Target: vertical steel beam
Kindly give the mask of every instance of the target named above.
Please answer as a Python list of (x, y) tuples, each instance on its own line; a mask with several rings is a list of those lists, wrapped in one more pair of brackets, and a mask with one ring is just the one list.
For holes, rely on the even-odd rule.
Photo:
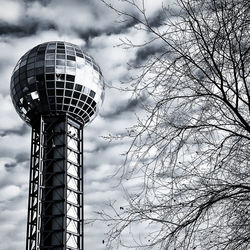
[(41, 116), (40, 130), (33, 128), (32, 133), (32, 139), (31, 162), (28, 218), (27, 239), (27, 250), (36, 250), (41, 249), (52, 250), (83, 250), (83, 132), (82, 125), (67, 115), (61, 115), (59, 116)]
[(27, 227), (26, 250), (38, 250), (39, 234), (40, 212), (40, 208), (39, 204), (41, 199), (40, 197), (41, 193), (41, 174), (43, 167), (43, 156), (44, 150), (43, 152), (44, 137), (43, 133), (44, 129), (44, 124), (42, 118), (40, 120), (40, 125), (32, 127), (31, 146), (30, 172), (29, 194), (28, 201), (28, 210)]

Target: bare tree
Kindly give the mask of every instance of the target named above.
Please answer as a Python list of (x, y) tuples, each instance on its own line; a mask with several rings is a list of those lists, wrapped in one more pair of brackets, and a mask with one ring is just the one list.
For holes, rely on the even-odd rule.
[[(140, 191), (128, 194), (128, 205), (116, 209), (116, 204), (111, 204), (112, 212), (99, 212), (110, 228), (107, 243), (109, 247), (125, 245), (132, 248), (159, 249), (250, 249), (250, 118), (249, 45), (249, 13), (250, 4), (248, 0), (178, 0), (177, 5), (172, 8), (163, 6), (157, 25), (147, 16), (144, 1), (123, 0), (132, 7), (131, 13), (118, 9), (106, 2), (109, 7), (116, 11), (123, 21), (134, 21), (139, 32), (148, 32), (149, 40), (137, 49), (158, 48), (157, 53), (152, 54), (143, 64), (133, 66), (140, 69), (141, 75), (132, 81), (133, 90), (139, 97), (142, 93), (148, 97), (142, 106), (148, 118), (141, 119), (126, 135), (134, 140), (127, 154), (127, 161), (123, 168), (123, 180), (134, 178), (141, 174), (144, 181), (140, 187)], [(137, 237), (137, 232), (132, 229), (140, 224), (146, 225), (150, 229), (144, 238)], [(128, 228), (134, 241), (129, 245), (123, 241), (123, 236)], [(133, 41), (122, 41), (128, 47), (134, 47)]]

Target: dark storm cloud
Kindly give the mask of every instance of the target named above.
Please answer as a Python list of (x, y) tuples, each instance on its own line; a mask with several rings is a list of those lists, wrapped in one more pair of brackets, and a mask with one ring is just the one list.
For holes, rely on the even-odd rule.
[(27, 152), (25, 153), (21, 153), (16, 155), (15, 158), (15, 162), (7, 163), (4, 164), (4, 168), (5, 167), (7, 171), (12, 171), (13, 169), (14, 168), (18, 166), (18, 164), (26, 162), (30, 161), (29, 160), (29, 153)]
[(121, 23), (116, 23), (118, 24), (114, 27), (110, 27), (110, 29), (106, 31), (108, 35), (113, 34), (126, 34), (129, 29), (133, 27), (137, 24), (138, 24), (138, 20), (136, 19), (136, 15), (135, 18), (131, 18), (131, 19), (125, 22)]
[(29, 36), (34, 34), (38, 32), (38, 31), (47, 30), (55, 30), (56, 28), (54, 24), (48, 23), (41, 23), (37, 21), (33, 20), (26, 20), (22, 22), (21, 21), (18, 25), (14, 25), (3, 22), (0, 22), (0, 34), (3, 35), (7, 35), (13, 37), (17, 37), (19, 38)]
[(15, 158), (18, 163), (22, 163), (28, 161), (29, 159), (29, 152), (24, 152), (26, 153), (21, 153), (17, 154)]
[(15, 168), (17, 165), (17, 163), (7, 163), (3, 166), (8, 170), (9, 169)]
[(20, 136), (22, 136), (30, 132), (30, 130), (26, 124), (23, 124), (20, 128), (16, 129), (8, 129), (1, 131), (0, 132), (0, 137), (3, 137), (8, 135), (13, 134)]
[[(135, 19), (137, 18), (132, 18), (124, 22), (116, 22), (115, 25), (104, 27), (106, 28), (98, 28), (94, 27), (94, 26), (86, 30), (80, 29), (75, 28), (75, 31), (81, 39), (82, 38), (86, 43), (86, 49), (88, 48), (92, 48), (90, 43), (91, 39), (104, 35), (110, 36), (112, 35), (121, 34), (125, 35), (124, 34), (128, 33), (129, 29), (133, 27), (137, 24), (138, 24), (138, 20)], [(97, 16), (102, 14), (98, 12)]]
[(144, 47), (138, 49), (135, 56), (136, 58), (131, 62), (129, 62), (133, 65), (140, 65), (144, 63), (150, 56), (157, 56), (157, 54), (163, 54), (166, 49), (166, 48), (160, 45), (156, 46), (156, 45), (152, 46), (148, 46)]
[(138, 22), (134, 19), (122, 24), (116, 23), (118, 24), (111, 27), (107, 27), (104, 29), (95, 29), (94, 27), (88, 30), (78, 30), (76, 29), (75, 31), (78, 35), (81, 38), (86, 42), (85, 49), (93, 49), (93, 47), (91, 43), (92, 39), (96, 38), (97, 37), (105, 36), (122, 35), (126, 34), (130, 31), (129, 30)]
[(85, 47), (88, 48), (89, 46), (89, 44), (90, 40), (103, 34), (104, 32), (103, 31), (94, 29), (91, 29), (86, 31), (80, 30), (75, 31), (77, 32), (79, 37), (83, 39), (86, 43)]
[(112, 119), (126, 112), (132, 112), (136, 111), (140, 104), (144, 99), (142, 96), (141, 98), (130, 100), (127, 103), (120, 106), (116, 107), (115, 111), (107, 112), (106, 113), (104, 112), (101, 114), (100, 115), (101, 117), (109, 119)]
[(164, 21), (165, 21), (166, 17), (166, 12), (162, 10), (159, 10), (156, 14), (149, 18), (148, 17), (148, 22), (152, 29), (153, 28), (154, 28), (162, 26)]

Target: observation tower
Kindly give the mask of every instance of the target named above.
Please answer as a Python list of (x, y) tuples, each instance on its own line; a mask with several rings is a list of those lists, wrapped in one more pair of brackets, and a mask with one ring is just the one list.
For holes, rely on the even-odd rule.
[(83, 127), (96, 116), (104, 98), (104, 81), (99, 66), (94, 62), (93, 58), (88, 55), (78, 46), (67, 42), (55, 41), (41, 44), (31, 49), (18, 61), (11, 78), (11, 98), (17, 112), (24, 121), (32, 127), (30, 171), (26, 250), (83, 250), (83, 131)]

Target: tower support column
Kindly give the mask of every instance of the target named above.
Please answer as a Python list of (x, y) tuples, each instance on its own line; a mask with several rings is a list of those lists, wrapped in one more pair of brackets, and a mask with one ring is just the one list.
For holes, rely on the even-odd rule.
[(57, 116), (41, 116), (40, 126), (34, 126), (32, 136), (31, 168), (30, 177), (27, 240), (27, 250), (36, 250), (41, 249), (52, 250), (83, 250), (83, 132), (82, 125), (66, 114)]

